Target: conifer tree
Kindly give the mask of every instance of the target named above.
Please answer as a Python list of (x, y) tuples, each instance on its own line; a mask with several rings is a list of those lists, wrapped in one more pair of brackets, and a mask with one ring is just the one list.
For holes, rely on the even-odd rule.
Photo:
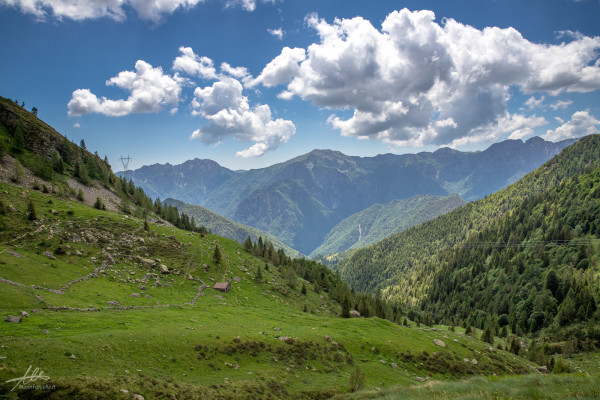
[(255, 276), (255, 281), (258, 283), (262, 283), (263, 279), (262, 269), (260, 265), (258, 265), (257, 268)]
[(37, 219), (37, 217), (35, 207), (32, 201), (30, 199), (28, 206), (28, 219), (31, 221), (33, 221)]
[(220, 264), (221, 258), (221, 252), (218, 245), (216, 245), (215, 248), (213, 255), (213, 260), (216, 264)]
[(250, 236), (249, 235), (244, 243), (244, 248), (247, 252), (251, 252), (253, 248), (253, 244)]
[(342, 306), (342, 310), (341, 314), (342, 318), (350, 318), (350, 302), (347, 295), (346, 295), (342, 301), (341, 306)]

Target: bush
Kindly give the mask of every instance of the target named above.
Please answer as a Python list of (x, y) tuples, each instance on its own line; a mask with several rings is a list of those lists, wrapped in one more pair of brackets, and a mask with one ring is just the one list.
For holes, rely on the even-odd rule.
[(28, 206), (28, 220), (33, 221), (37, 219), (37, 217), (35, 207), (32, 201), (30, 199)]
[(365, 377), (363, 372), (362, 372), (358, 366), (355, 366), (350, 377), (349, 382), (350, 390), (353, 392), (362, 388), (364, 384)]
[(98, 196), (94, 204), (94, 208), (95, 208), (99, 210), (105, 210), (106, 208), (101, 198)]

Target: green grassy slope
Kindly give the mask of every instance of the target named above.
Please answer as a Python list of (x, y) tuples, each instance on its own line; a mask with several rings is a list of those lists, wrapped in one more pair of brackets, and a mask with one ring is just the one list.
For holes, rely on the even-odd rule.
[(286, 254), (294, 258), (300, 256), (299, 252), (285, 244), (270, 234), (255, 228), (235, 222), (201, 206), (192, 205), (175, 199), (166, 199), (163, 203), (177, 207), (178, 210), (185, 213), (195, 219), (196, 225), (205, 227), (210, 230), (213, 234), (229, 238), (242, 244), (249, 236), (253, 242), (258, 242), (259, 236), (272, 242), (275, 248), (284, 250)]
[(382, 205), (376, 204), (343, 220), (332, 229), (322, 244), (311, 253), (311, 257), (321, 255), (326, 255), (338, 253), (351, 249), (361, 248), (375, 243), (387, 237), (451, 211), (467, 203), (455, 194), (445, 197), (426, 195), (419, 195), (408, 199), (396, 200)]
[[(490, 351), (484, 342), (448, 331), (402, 327), (380, 319), (339, 319), (339, 305), (325, 292), (316, 293), (310, 284), (306, 295), (301, 294), (300, 285), (290, 289), (278, 268), (272, 265), (265, 271), (264, 261), (246, 252), (239, 243), (214, 235), (201, 235), (153, 224), (145, 232), (143, 220), (87, 207), (78, 202), (10, 185), (0, 184), (4, 209), (0, 239), (0, 297), (3, 316), (30, 313), (18, 324), (0, 322), (0, 383), (23, 375), (29, 365), (42, 369), (54, 389), (10, 392), (11, 384), (1, 384), (0, 393), (7, 398), (26, 397), (34, 394), (40, 398), (129, 398), (134, 392), (148, 398), (281, 398), (324, 398), (347, 391), (350, 373), (356, 365), (366, 374), (365, 388), (395, 384), (411, 385), (417, 376), (444, 380), (472, 374), (526, 373), (532, 371), (523, 360), (501, 351)], [(198, 297), (201, 281), (210, 286), (216, 281), (230, 281), (233, 289), (225, 294), (206, 287)], [(214, 263), (212, 256), (216, 245), (223, 253), (221, 265)], [(30, 222), (27, 209), (31, 199), (38, 219)], [(256, 268), (262, 268), (263, 283), (255, 282)], [(165, 274), (150, 259), (169, 267)], [(443, 340), (448, 347), (438, 347), (432, 340)], [(463, 359), (478, 359), (477, 365)]]

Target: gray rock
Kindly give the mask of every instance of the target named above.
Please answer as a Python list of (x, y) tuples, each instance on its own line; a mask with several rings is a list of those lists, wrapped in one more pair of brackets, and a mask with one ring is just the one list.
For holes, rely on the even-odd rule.
[(145, 267), (150, 268), (157, 266), (155, 260), (146, 258), (142, 258), (141, 261)]
[(133, 400), (145, 400), (144, 396), (143, 396), (140, 394), (134, 394), (133, 396)]
[(477, 359), (472, 359), (471, 362), (472, 364), (477, 365), (478, 363)]
[(141, 286), (140, 284), (139, 289), (143, 291), (147, 290), (146, 286), (142, 285)]
[(108, 301), (107, 303), (112, 306), (120, 306), (120, 303), (117, 301)]
[(362, 316), (361, 315), (359, 311), (355, 310), (351, 310), (350, 312), (350, 316), (354, 318), (358, 318)]
[(21, 317), (19, 316), (8, 315), (5, 320), (7, 322), (16, 323), (20, 323), (21, 321)]
[(444, 343), (442, 340), (438, 339), (434, 339), (434, 343), (439, 346), (442, 347), (446, 347), (445, 341)]
[(160, 264), (159, 268), (161, 273), (166, 274), (170, 273), (169, 272), (169, 268), (164, 264)]
[(19, 258), (23, 258), (24, 256), (17, 252), (13, 251), (9, 251), (11, 250), (7, 251), (7, 254), (9, 254), (15, 257)]
[(56, 260), (56, 258), (53, 254), (52, 252), (46, 251), (47, 252), (43, 252), (43, 255), (49, 258), (49, 259)]
[(398, 365), (395, 363), (391, 363), (391, 367), (394, 368), (398, 368)]
[(73, 354), (72, 354), (68, 357), (71, 358), (69, 359), (76, 360), (76, 356)]
[(426, 381), (426, 379), (422, 377), (417, 376), (416, 378), (415, 376), (415, 380), (420, 381), (418, 382), (422, 382)]
[(133, 293), (132, 292), (131, 297), (139, 298), (142, 296), (138, 293)]
[(21, 311), (21, 316), (25, 317), (29, 317), (29, 313), (28, 313), (25, 311)]

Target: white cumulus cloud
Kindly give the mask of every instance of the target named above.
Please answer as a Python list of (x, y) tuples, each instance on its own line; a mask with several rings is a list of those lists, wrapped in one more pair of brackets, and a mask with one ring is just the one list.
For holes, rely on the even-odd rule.
[(88, 89), (78, 89), (73, 92), (72, 97), (68, 104), (68, 116), (79, 116), (85, 114), (98, 113), (110, 116), (123, 116), (134, 113), (145, 113), (158, 112), (166, 105), (177, 106), (183, 85), (185, 81), (176, 74), (172, 76), (163, 73), (162, 68), (158, 67), (154, 68), (148, 63), (142, 60), (138, 60), (135, 65), (135, 71), (123, 71), (105, 83), (110, 86), (116, 86), (130, 92), (129, 98), (125, 99), (112, 100), (104, 97), (99, 98)]
[[(40, 21), (47, 20), (48, 16), (52, 16), (60, 20), (64, 18), (75, 20), (95, 19), (106, 17), (119, 21), (125, 21), (127, 8), (131, 8), (143, 19), (159, 23), (164, 17), (177, 11), (190, 9), (207, 0), (0, 0), (0, 6), (7, 6), (18, 8), (21, 12), (34, 15)], [(256, 0), (223, 0), (226, 7), (239, 7), (250, 12), (254, 11), (256, 7)], [(263, 3), (275, 4), (275, 0), (262, 0)]]
[(179, 9), (188, 9), (195, 6), (204, 0), (155, 0), (151, 1), (141, 0), (96, 0), (92, 1), (84, 0), (0, 0), (0, 4), (14, 7), (20, 9), (23, 13), (32, 14), (39, 20), (46, 20), (49, 15), (59, 19), (65, 18), (77, 20), (93, 19), (107, 17), (121, 22), (126, 19), (125, 8), (129, 7), (134, 9), (139, 16), (144, 19), (158, 22), (167, 14), (171, 14)]
[(282, 40), (284, 35), (284, 32), (282, 28), (280, 27), (276, 29), (267, 29), (268, 33), (277, 38), (280, 40)]
[(299, 73), (300, 67), (299, 63), (306, 59), (306, 51), (301, 48), (294, 48), (284, 47), (281, 53), (270, 62), (266, 66), (258, 77), (250, 83), (250, 86), (261, 84), (267, 87), (273, 87), (288, 82)]
[(191, 139), (199, 138), (205, 144), (221, 143), (228, 135), (237, 140), (246, 142), (251, 141), (256, 143), (245, 150), (237, 152), (238, 157), (257, 157), (268, 151), (274, 150), (280, 145), (286, 143), (295, 132), (295, 126), (291, 121), (280, 119), (273, 120), (269, 105), (257, 105), (251, 109), (247, 97), (243, 96), (243, 85), (237, 80), (230, 77), (222, 76), (218, 81), (209, 86), (202, 88), (198, 87), (194, 92), (193, 109), (192, 115), (200, 115), (209, 122), (192, 133)]
[[(425, 144), (446, 145), (454, 143), (479, 141), (494, 136), (512, 126), (517, 127), (507, 132), (517, 136), (525, 136), (542, 123), (540, 117), (527, 117), (509, 114), (507, 106), (513, 86), (527, 94), (595, 91), (600, 88), (600, 63), (597, 52), (600, 47), (600, 37), (587, 37), (579, 34), (566, 37), (570, 42), (557, 45), (538, 44), (528, 41), (514, 28), (489, 27), (481, 30), (448, 18), (436, 23), (434, 12), (425, 10), (412, 12), (405, 9), (389, 13), (379, 29), (363, 18), (337, 19), (330, 23), (313, 14), (306, 17), (306, 24), (317, 32), (320, 40), (304, 49), (284, 48), (281, 54), (267, 64), (261, 73), (252, 83), (267, 86), (287, 85), (278, 97), (288, 99), (295, 96), (321, 107), (354, 110), (350, 118), (331, 115), (327, 121), (343, 135), (381, 140), (395, 144)], [(527, 106), (533, 108), (540, 106), (545, 97), (532, 97)]]
[(574, 102), (570, 100), (562, 101), (564, 100), (559, 100), (554, 103), (550, 105), (550, 108), (554, 109), (552, 110), (565, 109), (573, 103)]
[(172, 69), (184, 72), (190, 75), (197, 76), (207, 79), (216, 79), (217, 76), (213, 61), (207, 57), (201, 57), (195, 54), (192, 48), (181, 46), (179, 49), (181, 55), (175, 58)]
[[(566, 139), (583, 137), (587, 135), (599, 133), (598, 125), (600, 125), (600, 121), (598, 120), (586, 110), (584, 111), (578, 111), (573, 114), (570, 120), (553, 130), (548, 130), (545, 135), (541, 136), (546, 140), (553, 141), (558, 141)], [(559, 122), (563, 122), (561, 119)]]

